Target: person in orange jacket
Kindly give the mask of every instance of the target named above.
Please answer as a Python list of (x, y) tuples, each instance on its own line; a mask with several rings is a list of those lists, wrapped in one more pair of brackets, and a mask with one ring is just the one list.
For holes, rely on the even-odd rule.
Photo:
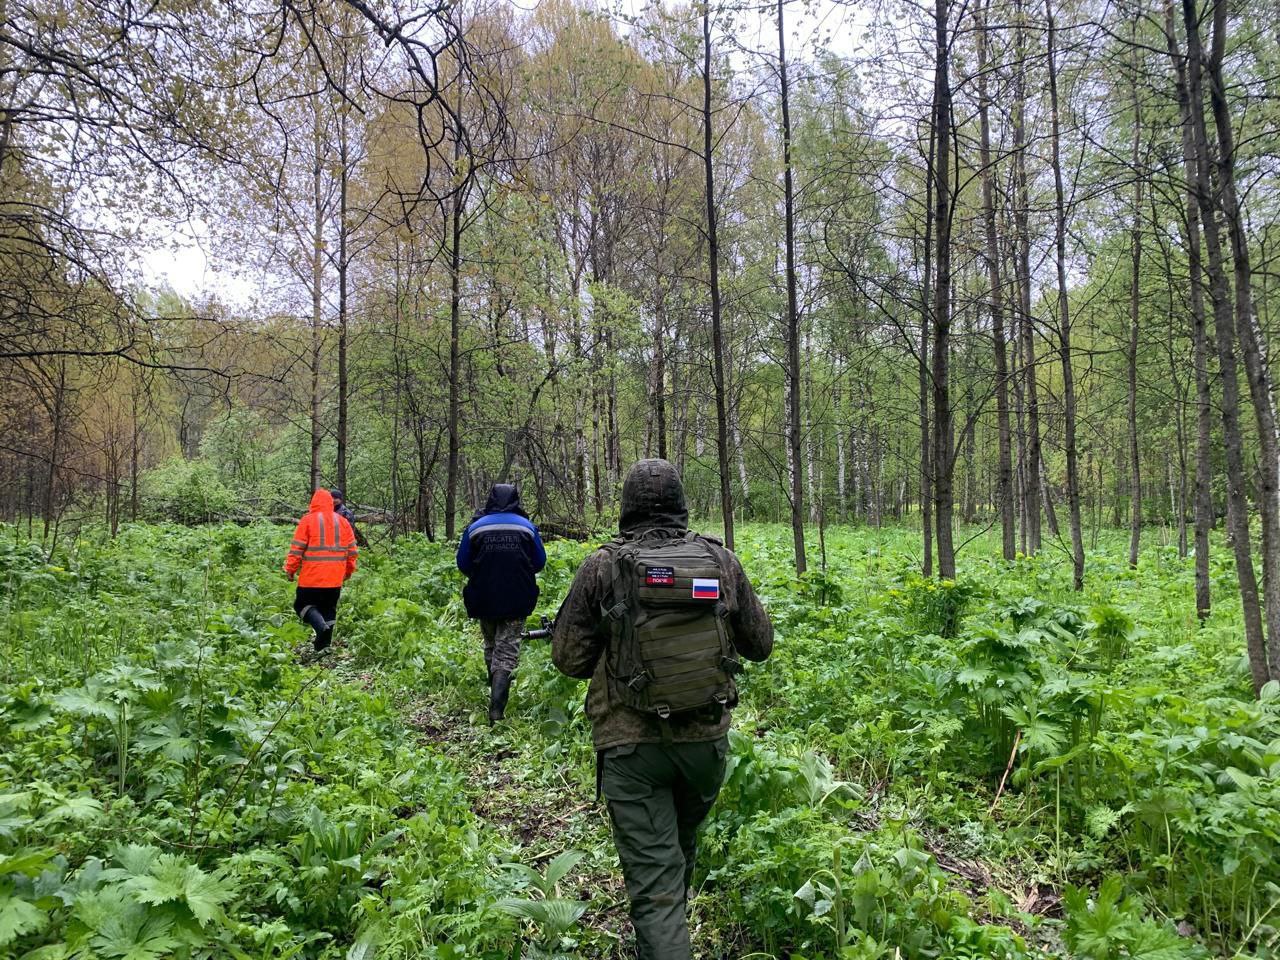
[(357, 564), (357, 548), (355, 534), (348, 520), (335, 511), (333, 499), (329, 491), (317, 488), (312, 497), (309, 512), (298, 522), (284, 565), (284, 571), (291, 581), (297, 578), (294, 610), (315, 632), (313, 644), (316, 655), (323, 652), (331, 643), (341, 589), (346, 580), (355, 572)]

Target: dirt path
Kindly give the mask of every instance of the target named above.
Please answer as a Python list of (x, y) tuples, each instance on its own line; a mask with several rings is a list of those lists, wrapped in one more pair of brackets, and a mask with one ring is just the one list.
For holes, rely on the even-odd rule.
[(407, 724), (416, 731), (421, 743), (439, 751), (466, 774), (471, 810), (498, 833), (512, 852), (512, 858), (538, 869), (564, 850), (580, 850), (586, 855), (560, 885), (563, 896), (592, 904), (579, 923), (581, 930), (576, 954), (592, 960), (615, 960), (627, 955), (624, 946), (633, 940), (623, 884), (608, 832), (603, 808), (595, 803), (591, 785), (544, 777), (531, 756), (545, 744), (539, 736), (520, 741), (516, 739), (525, 732), (505, 723), (494, 728), (474, 724), (470, 713), (442, 711), (421, 700), (410, 705), (405, 714)]
[[(567, 763), (564, 755), (550, 762), (545, 755), (554, 742), (527, 712), (530, 707), (514, 701), (507, 721), (491, 728), (483, 721), (484, 689), (478, 681), (471, 690), (450, 689), (449, 696), (428, 690), (401, 705), (405, 722), (422, 745), (440, 754), (465, 777), (468, 805), (477, 818), (497, 834), (509, 860), (541, 870), (553, 857), (569, 849), (585, 854), (560, 885), (560, 895), (590, 904), (573, 933), (572, 955), (587, 960), (620, 960), (634, 955), (634, 942), (621, 875), (603, 807), (596, 803), (590, 775)], [(1012, 888), (1012, 901), (1025, 913), (1052, 914), (1057, 906), (1057, 891), (1034, 883), (1018, 883), (1009, 876), (997, 879), (991, 865), (960, 856), (948, 849), (947, 838), (923, 829), (929, 854), (977, 904), (992, 890)], [(353, 662), (344, 658), (333, 665), (344, 678), (368, 687), (382, 685), (380, 673), (355, 670)], [(878, 819), (874, 806), (861, 814), (866, 829), (875, 829)], [(695, 901), (691, 923), (696, 956), (711, 956), (697, 953), (698, 906)], [(1020, 923), (1014, 924), (1025, 934), (1032, 934)]]

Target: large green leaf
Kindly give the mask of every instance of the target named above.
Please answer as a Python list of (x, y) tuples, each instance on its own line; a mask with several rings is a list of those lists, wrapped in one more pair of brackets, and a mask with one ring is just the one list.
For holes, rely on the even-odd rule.
[(35, 876), (39, 874), (46, 863), (56, 855), (57, 851), (51, 848), (25, 849), (11, 855), (0, 856), (0, 875), (18, 873), (30, 876)]
[(11, 895), (0, 894), (0, 946), (4, 946), (14, 941), (20, 936), (36, 932), (44, 928), (48, 921), (46, 912), (26, 901)]
[(85, 687), (65, 690), (55, 696), (54, 701), (57, 706), (79, 716), (113, 720), (117, 717), (119, 708), (116, 704), (100, 695), (99, 691)]
[(163, 853), (152, 866), (150, 875), (136, 878), (128, 884), (140, 902), (156, 905), (173, 902), (183, 902), (202, 926), (221, 916), (222, 906), (234, 896), (235, 888), (231, 883), (215, 875), (209, 874), (177, 855)]
[(573, 868), (585, 855), (580, 851), (571, 850), (563, 852), (553, 859), (551, 863), (545, 868), (543, 892), (548, 894)]

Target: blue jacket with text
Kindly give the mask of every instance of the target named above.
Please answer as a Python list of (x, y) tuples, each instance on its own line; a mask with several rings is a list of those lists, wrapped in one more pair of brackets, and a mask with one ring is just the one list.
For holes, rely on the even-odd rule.
[(521, 506), (517, 488), (510, 484), (495, 484), (490, 492), (486, 504), (463, 532), (457, 553), (457, 566), (469, 578), (462, 595), (468, 616), (474, 619), (494, 620), (527, 618), (535, 609), (539, 594), (535, 575), (545, 566), (546, 556), (538, 531)]

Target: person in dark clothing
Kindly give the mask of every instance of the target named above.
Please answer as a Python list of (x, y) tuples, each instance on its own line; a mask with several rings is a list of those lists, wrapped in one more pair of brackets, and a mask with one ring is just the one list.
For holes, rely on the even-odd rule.
[[(733, 651), (751, 660), (766, 660), (773, 646), (773, 627), (735, 555), (715, 539), (690, 533), (682, 483), (672, 463), (652, 458), (635, 463), (623, 484), (619, 539), (589, 556), (580, 568), (556, 620), (552, 637), (552, 661), (567, 676), (590, 680), (586, 703), (598, 759), (598, 772), (627, 889), (641, 960), (691, 960), (686, 910), (695, 861), (697, 831), (719, 793), (726, 765), (730, 711), (736, 703), (736, 686), (702, 706), (682, 712), (643, 712), (619, 701), (616, 670), (625, 633), (616, 624), (629, 621), (614, 588), (620, 584), (618, 548), (628, 545), (660, 551), (669, 543), (675, 557), (699, 544), (715, 563), (716, 577), (700, 575), (685, 580), (674, 565), (647, 566), (640, 579), (646, 590), (629, 594), (634, 604), (644, 604), (646, 595), (698, 599), (706, 591), (727, 632)], [(670, 647), (687, 641), (678, 629), (666, 629), (653, 643)], [(651, 674), (652, 686), (670, 681)]]
[(546, 554), (536, 526), (529, 519), (521, 504), (517, 488), (511, 484), (497, 484), (492, 487), (485, 504), (462, 533), (456, 559), (458, 568), (468, 577), (463, 596), (468, 617), (480, 620), (490, 689), (489, 722), (494, 723), (503, 718), (520, 652), (521, 635), (526, 620), (536, 607), (539, 593), (535, 575), (545, 566)]
[(356, 520), (354, 512), (345, 502), (345, 498), (342, 489), (334, 488), (329, 491), (334, 503), (334, 512), (346, 519), (351, 527), (359, 547), (367, 546), (367, 542), (361, 531), (356, 526)]

